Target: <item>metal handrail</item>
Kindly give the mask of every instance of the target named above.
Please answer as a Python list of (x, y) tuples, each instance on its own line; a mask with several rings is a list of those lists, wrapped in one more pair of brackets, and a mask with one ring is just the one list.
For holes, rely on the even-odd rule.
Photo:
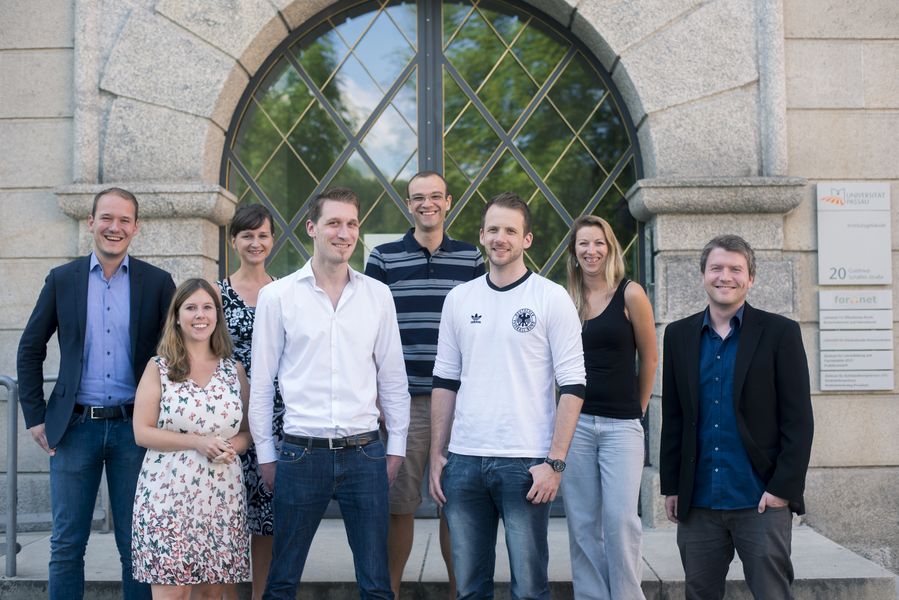
[(16, 573), (17, 535), (17, 450), (18, 428), (18, 386), (16, 380), (7, 376), (0, 376), (0, 384), (8, 390), (8, 432), (7, 439), (8, 443), (7, 458), (7, 509), (6, 532), (6, 577), (14, 577)]
[[(0, 376), (0, 385), (6, 388), (8, 392), (7, 401), (8, 405), (7, 466), (7, 508), (6, 531), (6, 577), (12, 577), (16, 576), (17, 540), (17, 492), (18, 458), (17, 446), (18, 442), (18, 385), (16, 379), (8, 376)], [(57, 381), (57, 377), (44, 378), (44, 383), (52, 383)]]

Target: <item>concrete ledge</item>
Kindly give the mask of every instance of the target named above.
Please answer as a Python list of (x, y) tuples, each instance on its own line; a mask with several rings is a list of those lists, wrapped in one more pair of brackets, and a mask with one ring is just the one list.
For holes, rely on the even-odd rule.
[(664, 177), (640, 180), (626, 193), (631, 214), (637, 219), (646, 221), (659, 214), (779, 213), (784, 215), (802, 202), (806, 180), (796, 177), (728, 177), (684, 178)]
[(167, 219), (186, 218), (204, 218), (220, 226), (227, 224), (233, 215), (237, 199), (231, 192), (217, 185), (201, 183), (178, 183), (112, 182), (101, 184), (79, 184), (61, 187), (55, 190), (61, 210), (70, 217), (79, 221), (87, 218), (90, 213), (93, 197), (98, 192), (112, 186), (120, 187), (134, 193), (140, 204), (139, 218)]
[[(793, 559), (796, 575), (793, 591), (797, 600), (896, 600), (896, 576), (838, 545), (806, 526), (800, 526), (793, 529)], [(340, 600), (358, 597), (352, 560), (341, 520), (329, 519), (322, 522), (314, 541), (297, 598)], [(644, 530), (642, 587), (647, 600), (658, 600), (683, 597), (683, 574), (675, 540), (675, 528)], [(436, 519), (418, 519), (416, 523), (416, 534), (411, 555), (404, 574), (403, 597), (444, 600), (447, 591), (446, 576), (439, 550)], [(49, 555), (49, 536), (45, 534), (26, 534), (18, 538), (23, 548), (19, 556), (19, 577), (0, 580), (0, 596), (27, 600), (46, 597), (47, 560)], [(86, 597), (102, 599), (119, 597), (118, 564), (113, 535), (94, 532), (89, 542), (86, 559)], [(572, 599), (566, 520), (551, 518), (549, 536), (550, 558), (549, 570), (551, 597), (559, 599)], [(495, 594), (497, 599), (510, 599), (510, 577), (502, 529), (498, 533)], [(728, 578), (726, 599), (750, 599), (739, 560), (732, 563)], [(242, 584), (239, 597), (249, 599), (249, 585)]]

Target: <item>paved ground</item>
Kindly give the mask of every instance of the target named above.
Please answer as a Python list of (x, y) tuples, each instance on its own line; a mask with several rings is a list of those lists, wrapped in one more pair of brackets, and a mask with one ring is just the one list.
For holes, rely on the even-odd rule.
[[(826, 598), (859, 600), (863, 598), (891, 600), (897, 599), (895, 576), (804, 526), (793, 528), (793, 557), (797, 581), (796, 598), (819, 599)], [(327, 596), (355, 597), (354, 575), (351, 555), (346, 541), (342, 520), (324, 520), (316, 536), (303, 578), (311, 598)], [(657, 529), (644, 531), (643, 589), (648, 598), (674, 598), (683, 596), (683, 573), (677, 553), (673, 529)], [(404, 576), (408, 592), (404, 597), (437, 598), (445, 593), (446, 575), (439, 549), (436, 520), (420, 519), (416, 521), (415, 543)], [(39, 597), (46, 584), (49, 553), (49, 535), (45, 533), (22, 533), (17, 537), (22, 549), (17, 558), (17, 575), (14, 579), (0, 578), (0, 597), (18, 598)], [(113, 535), (96, 531), (91, 537), (86, 558), (86, 579), (97, 586), (95, 597), (107, 597), (100, 590), (114, 591), (120, 570)], [(549, 576), (553, 584), (553, 597), (564, 598), (571, 597), (566, 520), (554, 518), (551, 522), (549, 535), (550, 553)], [(507, 594), (509, 578), (508, 559), (500, 530), (497, 548), (496, 577), (499, 598)], [(729, 575), (728, 599), (747, 598), (740, 560), (734, 560)]]

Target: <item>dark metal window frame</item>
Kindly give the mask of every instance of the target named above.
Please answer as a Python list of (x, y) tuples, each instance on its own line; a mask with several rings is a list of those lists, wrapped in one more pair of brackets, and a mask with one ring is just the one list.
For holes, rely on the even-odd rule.
[[(391, 199), (411, 223), (405, 203), (362, 146), (361, 140), (391, 102), (395, 94), (414, 70), (418, 72), (418, 169), (443, 170), (443, 69), (450, 74), (501, 142), (462, 195), (458, 196), (448, 217), (448, 226), (471, 199), (478, 187), (507, 150), (512, 155), (569, 227), (574, 220), (515, 145), (513, 141), (578, 51), (590, 63), (615, 103), (629, 140), (629, 146), (609, 172), (606, 179), (584, 207), (587, 214), (593, 211), (632, 159), (637, 180), (642, 177), (643, 169), (636, 128), (628, 110), (609, 73), (587, 47), (566, 27), (542, 11), (519, 0), (500, 0), (495, 3), (532, 16), (570, 43), (571, 47), (551, 72), (507, 134), (474, 91), (443, 54), (442, 0), (417, 0), (418, 31), (416, 52), (356, 134), (350, 131), (337, 112), (289, 50), (295, 42), (329, 19), (353, 7), (367, 4), (372, 0), (344, 0), (327, 7), (292, 31), (267, 58), (250, 80), (233, 114), (226, 136), (220, 170), (220, 184), (227, 188), (228, 166), (230, 162), (259, 199), (268, 205), (273, 204), (232, 150), (241, 122), (259, 86), (282, 57), (287, 60), (305, 82), (309, 90), (346, 138), (347, 145), (298, 211), (287, 221), (274, 210), (273, 215), (282, 232), (272, 251), (273, 257), (284, 244), (291, 243), (304, 259), (309, 260), (308, 252), (294, 232), (306, 214), (310, 199), (325, 189), (355, 151), (363, 159)], [(220, 276), (226, 276), (227, 246), (226, 232), (223, 226), (220, 247)], [(638, 248), (636, 255), (638, 279), (646, 280), (647, 256)], [(560, 243), (551, 254), (547, 264), (554, 265), (565, 250), (565, 243)], [(644, 234), (643, 224), (638, 222), (637, 243), (642, 245)], [(378, 0), (382, 7), (390, 2)], [(493, 2), (482, 0), (489, 7)]]

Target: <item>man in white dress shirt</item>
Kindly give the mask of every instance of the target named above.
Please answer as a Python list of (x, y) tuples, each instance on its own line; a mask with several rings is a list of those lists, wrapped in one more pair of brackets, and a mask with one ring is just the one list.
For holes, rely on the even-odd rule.
[[(319, 195), (312, 204), (305, 227), (314, 244), (314, 255), (302, 269), (261, 289), (257, 304), (252, 349), (252, 382), (249, 419), (264, 483), (273, 490), (274, 536), (272, 564), (264, 595), (266, 599), (294, 599), (312, 539), (331, 498), (338, 499), (352, 553), (361, 598), (392, 598), (387, 560), (388, 489), (403, 461), (409, 418), (410, 400), (394, 303), (388, 286), (353, 270), (348, 263), (359, 237), (358, 198), (352, 190), (335, 187)], [(284, 441), (279, 451), (275, 448), (271, 428), (275, 377), (279, 383), (285, 406)], [(389, 435), (386, 450), (378, 435), (379, 407)]]

